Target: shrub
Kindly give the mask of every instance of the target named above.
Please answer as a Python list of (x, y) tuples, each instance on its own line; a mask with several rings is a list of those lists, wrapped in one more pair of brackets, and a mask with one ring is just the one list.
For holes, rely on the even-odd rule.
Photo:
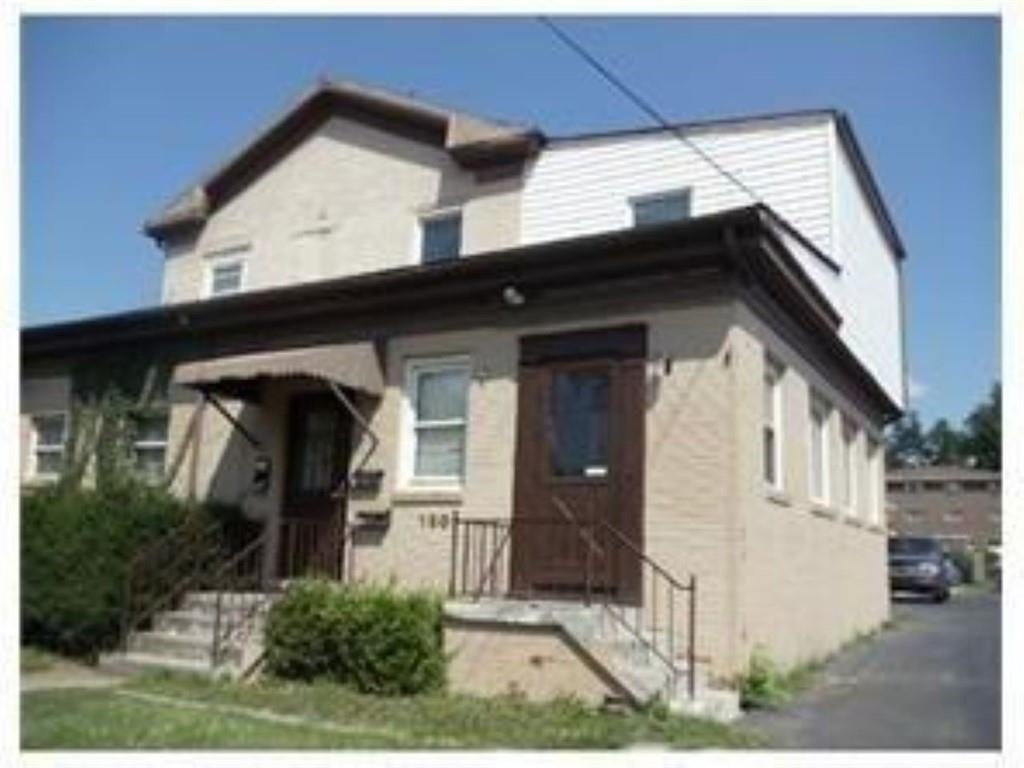
[(22, 642), (73, 655), (91, 656), (114, 643), (117, 639), (127, 563), (138, 547), (184, 521), (185, 506), (165, 492), (139, 484), (120, 484), (102, 492), (55, 487), (36, 490), (22, 497), (21, 514)]
[(739, 688), (741, 704), (744, 708), (773, 708), (778, 706), (787, 699), (783, 675), (772, 660), (760, 649), (755, 649), (750, 659), (747, 672), (741, 676)]
[[(165, 491), (134, 480), (104, 485), (103, 490), (80, 489), (65, 485), (37, 489), (23, 496), (21, 508), (22, 642), (66, 654), (93, 657), (100, 651), (112, 647), (118, 639), (128, 563), (141, 547), (184, 523), (189, 512), (188, 506)], [(246, 520), (237, 507), (212, 505), (195, 510), (204, 527), (207, 520), (219, 523), (225, 551), (236, 551), (259, 532), (260, 523)]]
[(421, 693), (442, 687), (445, 675), (441, 600), (424, 592), (399, 593), (391, 587), (359, 585), (345, 586), (314, 580), (296, 582), (272, 609), (268, 618), (265, 637), (267, 670), (277, 677), (307, 681), (325, 679), (352, 686), (361, 692), (391, 695)]

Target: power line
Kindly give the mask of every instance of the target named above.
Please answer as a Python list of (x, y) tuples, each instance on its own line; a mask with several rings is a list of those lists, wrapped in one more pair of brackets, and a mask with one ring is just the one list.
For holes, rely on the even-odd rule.
[(564, 44), (580, 57), (606, 81), (619, 91), (637, 107), (662, 127), (669, 131), (696, 153), (716, 171), (758, 203), (763, 204), (763, 200), (736, 176), (723, 167), (708, 154), (686, 136), (678, 126), (671, 123), (666, 119), (648, 102), (641, 97), (591, 54), (578, 42), (547, 17), (540, 15), (535, 18), (547, 28)]

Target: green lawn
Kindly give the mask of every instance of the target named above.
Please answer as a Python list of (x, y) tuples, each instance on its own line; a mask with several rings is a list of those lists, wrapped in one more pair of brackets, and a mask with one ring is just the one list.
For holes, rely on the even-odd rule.
[(60, 658), (49, 652), (30, 646), (23, 646), (20, 650), (20, 669), (22, 673), (45, 671), (52, 668), (54, 663)]
[(486, 749), (493, 748), (547, 748), (612, 749), (639, 743), (660, 743), (673, 748), (731, 748), (759, 746), (752, 736), (736, 728), (699, 720), (649, 713), (616, 714), (599, 712), (573, 701), (538, 704), (515, 699), (483, 699), (450, 695), (385, 698), (362, 695), (332, 684), (303, 685), (272, 681), (247, 686), (179, 676), (155, 676), (132, 681), (119, 689), (33, 692), (22, 695), (22, 744), (25, 749), (136, 748), (373, 748), (389, 749), (436, 748)]

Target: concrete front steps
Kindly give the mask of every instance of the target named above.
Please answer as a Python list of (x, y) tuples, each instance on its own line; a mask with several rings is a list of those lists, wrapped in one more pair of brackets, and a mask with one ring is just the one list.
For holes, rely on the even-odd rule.
[(571, 602), (482, 599), (477, 601), (448, 601), (445, 606), (445, 617), (460, 623), (536, 630), (546, 627), (562, 633), (575, 650), (596, 666), (622, 690), (626, 698), (639, 705), (661, 700), (674, 712), (729, 722), (741, 716), (737, 691), (710, 687), (701, 665), (696, 670), (694, 699), (689, 698), (685, 659), (680, 657), (674, 681), (669, 666), (623, 626), (603, 607)]
[(149, 629), (130, 633), (127, 651), (101, 655), (100, 668), (116, 673), (127, 674), (157, 670), (237, 677), (246, 672), (262, 656), (262, 634), (264, 617), (277, 595), (264, 593), (233, 593), (221, 595), (221, 631), (231, 624), (237, 630), (222, 648), (219, 663), (214, 666), (212, 657), (217, 595), (211, 592), (188, 592), (174, 610), (157, 612)]

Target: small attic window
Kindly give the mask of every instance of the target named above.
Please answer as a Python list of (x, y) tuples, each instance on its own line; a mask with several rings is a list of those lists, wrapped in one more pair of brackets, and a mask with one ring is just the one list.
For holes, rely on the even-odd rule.
[(691, 214), (691, 198), (689, 189), (679, 190), (635, 197), (629, 200), (632, 212), (633, 226), (637, 227), (660, 224), (675, 221), (679, 221), (689, 218)]
[(457, 259), (461, 253), (461, 239), (462, 215), (460, 210), (453, 210), (429, 215), (422, 218), (420, 224), (420, 259), (423, 264), (427, 264)]
[(216, 254), (210, 258), (207, 264), (206, 293), (207, 297), (215, 297), (233, 294), (242, 290), (244, 286), (246, 262), (248, 252), (248, 248), (238, 248)]

